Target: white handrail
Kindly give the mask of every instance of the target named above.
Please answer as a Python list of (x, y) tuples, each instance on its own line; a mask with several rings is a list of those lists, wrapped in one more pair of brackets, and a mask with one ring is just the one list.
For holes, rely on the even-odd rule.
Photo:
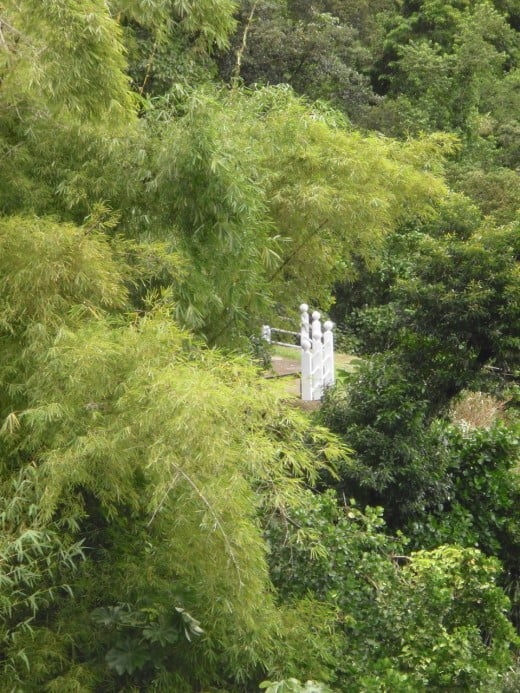
[[(266, 324), (262, 328), (262, 338), (270, 343), (300, 349), (301, 353), (301, 398), (306, 401), (321, 399), (325, 388), (332, 386), (335, 382), (334, 361), (334, 344), (333, 329), (334, 325), (329, 319), (324, 323), (322, 332), (321, 315), (317, 310), (312, 313), (312, 322), (309, 320), (308, 304), (300, 304), (300, 332), (270, 327)], [(284, 334), (289, 334), (300, 337), (300, 346), (285, 342), (272, 340), (272, 332), (278, 332)]]

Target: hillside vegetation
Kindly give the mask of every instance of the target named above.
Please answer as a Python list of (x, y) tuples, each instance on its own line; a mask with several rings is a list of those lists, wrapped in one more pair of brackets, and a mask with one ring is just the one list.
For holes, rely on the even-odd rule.
[[(516, 691), (520, 686), (517, 652), (520, 642), (520, 492), (518, 470), (518, 393), (520, 330), (520, 63), (520, 14), (514, 0), (299, 1), (295, 0), (0, 0), (0, 691), (172, 691), (300, 693), (304, 691)], [(291, 406), (283, 386), (261, 377), (257, 337), (262, 324), (293, 313), (303, 300), (327, 312), (337, 324), (340, 349), (361, 358), (312, 415)]]

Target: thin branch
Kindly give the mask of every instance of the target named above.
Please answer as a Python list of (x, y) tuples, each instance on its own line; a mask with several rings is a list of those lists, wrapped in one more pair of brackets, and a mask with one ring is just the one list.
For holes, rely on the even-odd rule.
[(282, 508), (278, 508), (276, 511), (285, 522), (290, 524), (298, 529), (303, 529), (303, 525), (292, 519)]
[(147, 524), (148, 528), (154, 521), (156, 517), (163, 507), (170, 493), (173, 489), (175, 485), (178, 478), (178, 473), (176, 473), (165, 491), (161, 500), (153, 512), (151, 518)]
[(0, 17), (0, 26), (4, 26), (8, 28), (7, 29), (16, 34), (21, 35), (21, 32), (13, 26), (6, 21), (3, 17)]
[(231, 79), (232, 84), (236, 84), (240, 78), (240, 74), (242, 62), (242, 58), (247, 46), (247, 40), (249, 31), (251, 26), (258, 2), (258, 0), (254, 0), (250, 13), (247, 19), (242, 38), (241, 44), (236, 53), (236, 60)]
[(315, 229), (313, 229), (305, 236), (303, 240), (285, 259), (276, 269), (273, 273), (268, 279), (270, 283), (289, 263), (305, 246), (312, 238), (316, 234), (328, 223), (328, 219), (326, 219)]
[(2, 23), (0, 20), (0, 45), (4, 46), (7, 51), (9, 49), (6, 41), (3, 34), (2, 29)]
[(406, 561), (411, 562), (412, 558), (409, 556), (404, 555), (390, 554), (389, 556), (391, 560), (392, 560), (398, 563)]
[(13, 152), (20, 147), (25, 143), (21, 142), (9, 148), (5, 152), (1, 157), (0, 155), (0, 161), (1, 161), (11, 155), (12, 151)]
[(147, 64), (145, 76), (142, 84), (139, 91), (139, 95), (142, 96), (143, 94), (151, 73), (151, 70), (158, 44), (156, 39), (153, 45), (153, 47)]
[[(274, 280), (277, 276), (288, 264), (305, 246), (312, 238), (316, 234), (328, 223), (328, 219), (326, 219), (315, 229), (305, 236), (301, 244), (298, 245), (285, 259), (267, 279), (268, 283)], [(233, 317), (224, 323), (222, 328), (213, 337), (213, 343), (225, 332), (226, 332), (233, 322)], [(244, 310), (248, 310), (249, 303), (245, 306)]]
[(380, 588), (378, 584), (368, 575), (363, 573), (361, 573), (361, 577), (363, 577), (368, 583), (372, 585), (377, 592), (380, 592)]

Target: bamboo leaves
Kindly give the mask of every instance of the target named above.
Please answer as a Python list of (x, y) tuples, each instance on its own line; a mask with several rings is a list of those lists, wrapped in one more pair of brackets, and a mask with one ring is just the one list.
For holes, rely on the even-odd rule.
[[(0, 590), (6, 611), (6, 639), (0, 639), (0, 648), (19, 676), (20, 662), (12, 664), (8, 637), (17, 630), (21, 615), (54, 608), (61, 632), (75, 638), (76, 616), (68, 616), (69, 602), (80, 590), (85, 609), (126, 602), (139, 614), (145, 609), (178, 609), (189, 635), (200, 635), (205, 645), (197, 645), (197, 677), (208, 682), (215, 673), (215, 651), (220, 665), (244, 676), (273, 655), (272, 646), (281, 617), (272, 595), (259, 513), (284, 511), (298, 502), (305, 481), (315, 481), (319, 469), (344, 452), (324, 430), (310, 427), (304, 415), (285, 410), (282, 393), (274, 391), (245, 360), (202, 348), (172, 322), (168, 309), (159, 307), (142, 317), (123, 314), (125, 267), (98, 236), (56, 221), (19, 218), (4, 223), (1, 274), (4, 305), (11, 305), (10, 329), (1, 333), (5, 344), (0, 372), (4, 384), (24, 383), (21, 393), (3, 387), (0, 402), (5, 422), (0, 438), (6, 545), (4, 583)], [(123, 672), (147, 671), (150, 653), (159, 647), (144, 634), (143, 669), (136, 668), (107, 642), (108, 671)], [(190, 668), (190, 642), (180, 639), (180, 667)], [(169, 661), (161, 644), (157, 662), (168, 671)], [(90, 644), (77, 642), (86, 659), (94, 657)], [(45, 636), (43, 627), (34, 622), (35, 643)], [(24, 584), (21, 604), (12, 592), (22, 589), (13, 576)], [(30, 680), (47, 682), (51, 674), (35, 676)], [(84, 562), (76, 579), (73, 567)], [(252, 643), (247, 653), (242, 646), (245, 641)], [(197, 632), (199, 619), (205, 632)], [(21, 243), (12, 242), (17, 232)]]
[(247, 92), (235, 88), (230, 94), (198, 89), (177, 111), (164, 108), (161, 118), (165, 124), (154, 165), (157, 172), (149, 188), (161, 213), (161, 224), (181, 245), (193, 269), (177, 289), (177, 315), (181, 322), (203, 332), (210, 343), (234, 340), (237, 333), (245, 332), (261, 312), (264, 316), (275, 301), (286, 310), (297, 304), (301, 295), (312, 296), (324, 306), (331, 301), (330, 291), (336, 279), (352, 272), (353, 255), (369, 261), (377, 255), (380, 241), (392, 227), (413, 215), (428, 215), (436, 201), (447, 193), (441, 178), (443, 157), (456, 147), (453, 138), (436, 136), (402, 144), (379, 136), (364, 136), (350, 129), (343, 118), (329, 109), (307, 104), (285, 88), (266, 88)]
[(54, 0), (45, 3), (29, 0), (22, 4), (6, 0), (2, 5), (2, 22), (7, 24), (16, 40), (3, 45), (9, 56), (8, 69), (3, 71), (2, 106), (6, 107), (24, 103), (32, 103), (32, 109), (51, 110), (59, 113), (64, 109), (73, 113), (76, 118), (117, 115), (117, 119), (125, 116), (132, 108), (132, 99), (124, 73), (125, 63), (120, 28), (107, 12), (106, 4), (100, 0), (89, 0), (80, 4), (66, 0)]

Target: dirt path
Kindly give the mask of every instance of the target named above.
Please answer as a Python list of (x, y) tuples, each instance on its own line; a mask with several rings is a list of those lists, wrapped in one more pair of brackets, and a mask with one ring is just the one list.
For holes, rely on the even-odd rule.
[[(271, 359), (271, 364), (272, 372), (265, 377), (272, 378), (284, 378), (287, 394), (300, 398), (300, 378), (301, 366), (300, 359), (274, 354)], [(351, 355), (343, 354), (335, 354), (335, 359), (336, 367), (344, 370), (351, 371), (355, 370), (356, 366), (356, 362), (360, 362), (358, 358)], [(315, 401), (305, 402), (298, 398), (295, 403), (303, 409), (309, 411), (319, 408), (321, 401)]]
[[(272, 369), (277, 376), (300, 375), (301, 365), (300, 358), (292, 358), (276, 354), (271, 357), (272, 365)], [(358, 357), (352, 355), (340, 353), (336, 353), (334, 357), (336, 371), (338, 369), (353, 372), (360, 361)]]
[(278, 377), (279, 376), (298, 375), (299, 377), (301, 366), (299, 359), (292, 359), (281, 356), (273, 355), (272, 358), (272, 368)]

